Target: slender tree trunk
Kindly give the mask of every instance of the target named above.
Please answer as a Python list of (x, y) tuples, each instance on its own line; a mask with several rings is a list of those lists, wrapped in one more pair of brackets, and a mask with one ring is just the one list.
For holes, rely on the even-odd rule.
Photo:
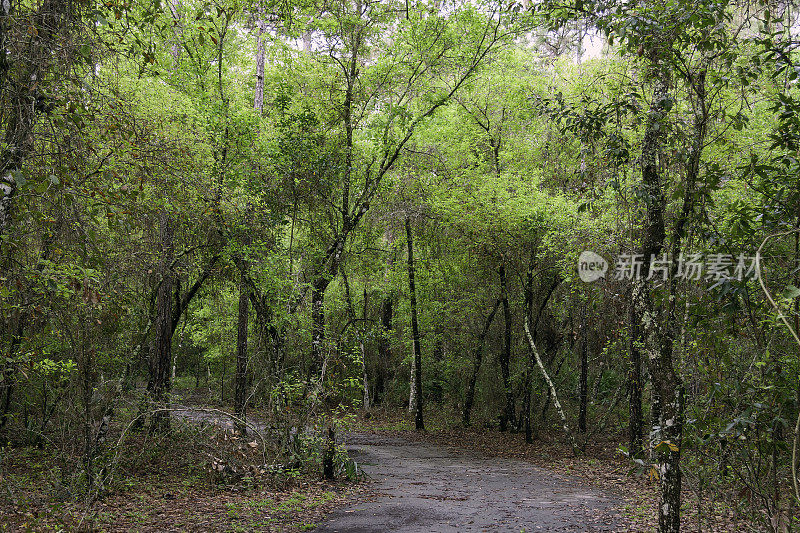
[[(531, 411), (534, 361), (530, 350), (526, 362), (524, 406), (523, 409), (523, 417), (525, 437), (526, 443), (531, 444), (533, 439), (531, 420)], [(525, 307), (525, 314), (526, 320), (532, 316), (534, 295), (533, 292), (533, 281), (535, 254), (535, 248), (532, 248), (531, 255), (527, 271), (524, 289)], [(535, 339), (538, 327), (535, 326), (532, 333)]]
[(408, 413), (414, 413), (416, 406), (416, 396), (417, 390), (416, 383), (416, 379), (415, 362), (412, 355), (412, 359), (409, 371), (410, 371), (409, 390), (409, 396)]
[(181, 43), (183, 35), (183, 23), (181, 9), (181, 1), (174, 0), (167, 3), (173, 18), (173, 30), (174, 40), (171, 47), (171, 54), (173, 58), (173, 67), (176, 72), (179, 68), (182, 46), (181, 48)]
[(587, 310), (584, 308), (582, 316), (581, 330), (582, 336), (580, 372), (579, 387), (580, 388), (579, 395), (580, 399), (578, 424), (580, 432), (585, 433), (587, 429), (586, 418), (587, 418), (588, 388), (588, 333), (586, 317)]
[(431, 368), (433, 376), (431, 380), (432, 384), (430, 388), (429, 397), (430, 401), (437, 403), (441, 403), (443, 394), (441, 369), (445, 356), (446, 346), (441, 337), (443, 333), (438, 331), (437, 336), (438, 337), (434, 345), (432, 354), (433, 364)]
[(510, 378), (511, 340), (511, 328), (513, 327), (508, 299), (507, 282), (505, 263), (502, 263), (499, 268), (499, 273), (501, 289), (501, 298), (503, 307), (504, 323), (504, 343), (502, 355), (500, 361), (501, 372), (505, 398), (505, 404), (503, 412), (500, 418), (500, 430), (505, 432), (509, 425), (513, 426), (515, 409), (512, 384)]
[(235, 412), (237, 416), (243, 422), (237, 422), (237, 429), (243, 436), (248, 431), (244, 422), (246, 415), (247, 381), (248, 357), (248, 335), (249, 313), (249, 287), (246, 281), (246, 273), (242, 271), (240, 277), (240, 289), (238, 309), (237, 350), (235, 382)]
[(367, 292), (366, 287), (363, 290), (363, 295), (362, 299), (363, 303), (362, 318), (362, 323), (364, 326), (359, 333), (359, 342), (362, 361), (363, 385), (363, 410), (369, 410), (371, 406), (367, 366), (367, 352), (364, 337), (364, 333), (363, 329), (366, 328), (367, 308)]
[(361, 357), (362, 377), (362, 408), (367, 411), (370, 407), (370, 403), (369, 386), (367, 370), (367, 354), (365, 342), (366, 312), (367, 314), (367, 293), (366, 286), (363, 291), (361, 326), (357, 325), (356, 315), (347, 274), (342, 268), (342, 278), (344, 283), (346, 303), (350, 323), (354, 324), (356, 335), (359, 345)]
[(384, 370), (390, 363), (392, 356), (389, 335), (393, 328), (392, 320), (393, 310), (393, 299), (391, 295), (387, 295), (383, 300), (381, 304), (381, 329), (380, 336), (378, 340), (378, 351), (380, 359), (376, 369), (373, 398), (374, 403), (380, 402), (383, 394), (384, 384)]
[(335, 451), (335, 432), (331, 423), (328, 423), (326, 432), (323, 459), (323, 477), (327, 480), (333, 480), (335, 477), (334, 463)]
[(476, 382), (482, 362), (483, 353), (485, 346), (485, 342), (490, 326), (493, 321), (501, 301), (497, 299), (485, 322), (484, 326), (478, 338), (478, 343), (476, 348), (473, 366), (473, 370), (469, 381), (467, 387), (462, 420), (464, 426), (469, 428), (470, 424), (471, 411), (473, 406)]
[[(17, 189), (16, 181), (13, 175), (21, 165), (21, 151), (15, 150), (0, 154), (0, 205), (0, 237), (6, 234), (11, 224), (12, 217), (11, 212)], [(0, 3), (0, 86), (9, 88), (10, 84), (7, 75), (9, 71), (8, 58), (8, 42), (12, 25), (11, 16), (16, 3), (9, 0), (4, 3)], [(20, 137), (18, 133), (14, 131), (11, 126), (16, 125), (21, 126), (17, 121), (10, 124), (3, 137), (8, 138)]]
[(7, 360), (12, 361), (0, 367), (2, 374), (2, 381), (0, 381), (0, 401), (3, 405), (0, 409), (0, 436), (8, 421), (14, 391), (15, 377), (17, 367), (13, 362), (16, 357), (18, 349), (22, 341), (22, 337), (27, 320), (28, 313), (23, 311), (17, 321), (7, 354)]
[(629, 454), (631, 458), (644, 458), (643, 441), (642, 386), (641, 363), (641, 354), (638, 347), (641, 343), (638, 324), (635, 319), (635, 314), (632, 300), (628, 309), (629, 334), (628, 339), (629, 365), (628, 380), (629, 410)]
[(653, 382), (651, 376), (651, 389), (650, 416), (650, 428), (648, 440), (648, 448), (650, 460), (652, 462), (657, 462), (657, 457), (656, 447), (660, 440), (659, 441), (660, 434), (661, 406), (660, 393)]
[(17, 190), (17, 186), (16, 181), (13, 176), (14, 172), (18, 171), (19, 167), (11, 161), (4, 167), (8, 167), (0, 170), (1, 174), (0, 177), (0, 237), (6, 234), (11, 225), (12, 217), (12, 209)]
[[(644, 349), (653, 385), (654, 393), (660, 399), (659, 442), (656, 446), (658, 471), (661, 489), (661, 499), (659, 507), (659, 533), (678, 533), (680, 528), (680, 504), (681, 474), (679, 466), (682, 441), (683, 419), (683, 400), (682, 385), (674, 367), (672, 356), (673, 340), (671, 332), (672, 324), (661, 324), (650, 293), (650, 282), (641, 278), (634, 283), (633, 300), (638, 322), (641, 326)], [(651, 258), (658, 256), (664, 247), (665, 236), (664, 213), (666, 202), (660, 182), (658, 153), (664, 129), (661, 123), (669, 99), (668, 90), (668, 77), (665, 72), (658, 72), (652, 102), (647, 121), (647, 127), (642, 142), (641, 166), (642, 170), (642, 188), (647, 208), (642, 247), (642, 255), (644, 259), (644, 275), (649, 274)], [(670, 300), (674, 300), (674, 284), (670, 282)]]
[(409, 217), (406, 217), (405, 223), (408, 251), (408, 272), (410, 297), (414, 368), (413, 372), (414, 380), (415, 414), (415, 426), (417, 430), (424, 431), (421, 367), (421, 350), (420, 337), (417, 314), (417, 304), (415, 278), (415, 268), (413, 252), (413, 235)]
[(81, 389), (82, 394), (83, 426), (84, 470), (86, 477), (86, 482), (90, 491), (94, 489), (95, 481), (93, 460), (95, 453), (94, 439), (92, 437), (93, 422), (92, 409), (92, 398), (94, 390), (95, 381), (94, 377), (94, 348), (90, 347), (88, 348), (82, 348), (79, 356)]
[(362, 336), (360, 336), (359, 343), (362, 360), (362, 374), (363, 392), (362, 399), (363, 397), (362, 407), (365, 411), (369, 410), (371, 406), (370, 398), (368, 377), (366, 359), (366, 350), (364, 341)]
[[(171, 264), (174, 257), (174, 224), (169, 214), (162, 212), (160, 216), (161, 250), (162, 257), (160, 266), (161, 280), (157, 291), (156, 304), (155, 334), (150, 357), (150, 377), (148, 385), (148, 390), (156, 408), (168, 408), (168, 401), (167, 394), (170, 389), (170, 375), (171, 351), (173, 327), (172, 321), (173, 313), (173, 294), (175, 286), (174, 274), (171, 269)], [(151, 430), (160, 431), (169, 427), (169, 413), (164, 411), (157, 411), (152, 415)]]
[(314, 281), (312, 285), (312, 344), (311, 363), (310, 368), (312, 375), (317, 373), (321, 369), (324, 358), (325, 324), (324, 298), (326, 289), (329, 284), (329, 280), (323, 276)]

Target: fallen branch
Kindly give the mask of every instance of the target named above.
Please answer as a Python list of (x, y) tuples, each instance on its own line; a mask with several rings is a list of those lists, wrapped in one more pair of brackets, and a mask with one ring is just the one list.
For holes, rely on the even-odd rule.
[(529, 323), (530, 317), (526, 311), (524, 322), (524, 327), (527, 339), (538, 366), (543, 376), (549, 387), (553, 400), (554, 405), (561, 418), (564, 431), (569, 439), (572, 446), (573, 454), (578, 455), (578, 448), (573, 433), (570, 431), (565, 413), (559, 401), (554, 384), (547, 372), (544, 366), (530, 331)]

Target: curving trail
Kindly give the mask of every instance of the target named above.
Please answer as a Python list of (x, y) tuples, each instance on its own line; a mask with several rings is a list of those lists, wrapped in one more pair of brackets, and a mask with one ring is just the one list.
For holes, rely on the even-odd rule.
[(358, 434), (347, 439), (349, 452), (367, 474), (372, 484), (373, 494), (362, 501), (336, 510), (315, 531), (322, 533), (401, 532), (414, 533), (507, 531), (522, 532), (601, 532), (614, 531), (617, 524), (613, 510), (620, 502), (612, 495), (589, 488), (577, 481), (517, 460), (481, 457), (473, 453), (458, 452), (392, 437)]

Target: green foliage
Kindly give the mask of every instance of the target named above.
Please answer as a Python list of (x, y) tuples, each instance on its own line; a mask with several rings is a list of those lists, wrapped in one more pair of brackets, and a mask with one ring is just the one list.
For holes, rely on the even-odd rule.
[[(4, 205), (12, 205), (0, 231), (0, 428), (4, 441), (55, 446), (74, 458), (69, 486), (86, 495), (103, 490), (102, 468), (112, 460), (102, 425), (149, 405), (141, 386), (152, 381), (157, 330), (168, 322), (176, 378), (172, 400), (198, 398), (226, 403), (234, 397), (241, 293), (248, 297), (246, 398), (267, 420), (280, 474), (288, 480), (320, 471), (326, 423), (364, 405), (364, 398), (393, 407), (407, 406), (412, 351), (404, 224), (408, 219), (416, 240), (416, 276), (423, 365), (423, 398), (442, 410), (459, 412), (474, 369), (478, 340), (485, 326), (483, 361), (476, 374), (476, 417), (492, 425), (506, 400), (496, 363), (504, 350), (506, 325), (511, 333), (510, 377), (520, 431), (525, 400), (535, 429), (548, 429), (548, 390), (533, 369), (522, 325), (530, 298), (534, 335), (570, 418), (579, 411), (581, 343), (589, 344), (589, 427), (615, 436), (628, 422), (625, 393), (629, 371), (628, 282), (613, 278), (614, 258), (640, 248), (651, 198), (641, 183), (641, 163), (648, 126), (662, 133), (657, 156), (669, 246), (680, 239), (685, 253), (752, 255), (766, 236), (798, 227), (800, 119), (794, 21), (763, 6), (751, 11), (717, 0), (644, 3), (546, 0), (527, 11), (518, 3), (367, 2), (289, 3), (211, 2), (82, 4), (70, 26), (40, 46), (25, 48), (45, 27), (11, 34), (5, 18), (0, 27), (0, 170)], [(797, 413), (797, 350), (754, 280), (728, 279), (658, 285), (652, 296), (678, 322), (672, 355), (688, 396), (683, 448), (687, 475), (699, 484), (733, 492), (738, 480), (754, 492), (752, 505), (767, 514), (779, 512), (790, 480), (791, 432)], [(799, 317), (798, 240), (789, 232), (766, 245), (761, 274), (792, 323)], [(590, 286), (577, 279), (575, 263), (585, 249), (612, 259), (607, 278)], [(569, 41), (586, 28), (606, 39), (600, 58), (579, 57), (582, 43)], [(500, 295), (498, 268), (508, 272), (509, 324), (501, 311), (487, 327), (487, 316)], [(356, 481), (363, 476), (359, 465), (337, 448), (336, 474)], [(664, 79), (669, 93), (650, 121), (654, 82)], [(170, 282), (169, 312), (159, 315), (159, 289)], [(254, 88), (263, 84), (264, 109), (254, 109)], [(35, 4), (20, 4), (18, 19), (34, 17)], [(263, 76), (257, 79), (253, 55), (263, 50)]]

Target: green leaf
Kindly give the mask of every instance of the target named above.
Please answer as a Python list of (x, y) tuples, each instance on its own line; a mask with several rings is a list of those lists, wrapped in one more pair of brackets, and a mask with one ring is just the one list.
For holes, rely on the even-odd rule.
[(17, 185), (17, 187), (21, 188), (25, 185), (27, 181), (21, 171), (14, 171), (16, 172), (12, 172), (12, 176)]
[(800, 288), (793, 285), (789, 285), (784, 289), (783, 293), (783, 297), (788, 299), (792, 299), (797, 298), (800, 294)]

